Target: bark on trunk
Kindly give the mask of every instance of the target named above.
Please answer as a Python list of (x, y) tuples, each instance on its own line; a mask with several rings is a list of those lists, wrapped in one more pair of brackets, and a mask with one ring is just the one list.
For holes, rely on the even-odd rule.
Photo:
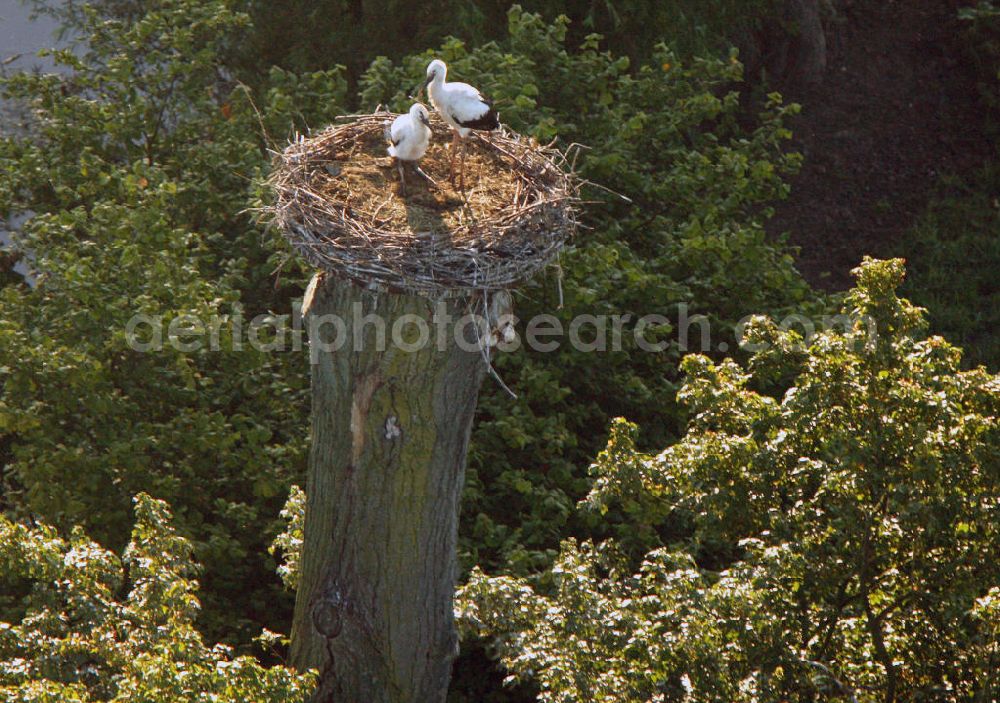
[(749, 76), (754, 76), (763, 70), (784, 89), (796, 90), (822, 83), (828, 62), (827, 29), (824, 25), (824, 15), (832, 23), (831, 17), (835, 16), (839, 0), (782, 0), (780, 15), (771, 19), (758, 28), (737, 40)]
[[(315, 361), (312, 370), (312, 444), (307, 485), (307, 507), (300, 581), (293, 624), (291, 661), (297, 669), (317, 668), (321, 673), (320, 687), (313, 699), (316, 703), (433, 703), (444, 702), (457, 645), (452, 607), (457, 567), (457, 523), (468, 441), (478, 392), (486, 367), (480, 351), (460, 348), (454, 339), (455, 322), (437, 327), (432, 321), (436, 305), (444, 305), (455, 321), (467, 312), (465, 299), (436, 304), (423, 297), (372, 292), (328, 276), (319, 283), (306, 317)], [(402, 331), (407, 345), (419, 341), (415, 320), (423, 320), (429, 331), (429, 342), (412, 352), (392, 345), (393, 326)], [(342, 331), (346, 344), (338, 351), (318, 351), (320, 343), (332, 346)], [(385, 343), (381, 345), (375, 323), (366, 314), (384, 321)], [(344, 322), (342, 330), (329, 319), (332, 314)], [(464, 340), (477, 339), (469, 325)]]
[(788, 5), (788, 14), (799, 32), (793, 44), (790, 71), (790, 79), (801, 84), (809, 85), (821, 82), (826, 69), (827, 61), (826, 37), (823, 25), (820, 0), (789, 0)]

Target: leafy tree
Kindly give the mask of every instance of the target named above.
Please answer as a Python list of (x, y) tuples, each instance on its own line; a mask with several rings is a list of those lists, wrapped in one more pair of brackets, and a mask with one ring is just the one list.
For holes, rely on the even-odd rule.
[[(288, 483), (304, 466), (307, 379), (302, 354), (264, 353), (251, 348), (238, 321), (287, 305), (289, 290), (275, 290), (261, 233), (243, 212), (267, 160), (260, 124), (280, 135), (317, 104), (331, 117), (346, 90), (338, 70), (294, 78), (275, 70), (258, 116), (245, 90), (228, 80), (218, 54), (245, 27), (247, 18), (221, 2), (166, 0), (145, 4), (144, 13), (125, 22), (83, 5), (77, 31), (85, 49), (54, 54), (64, 74), (18, 74), (3, 81), (4, 93), (30, 105), (35, 115), (28, 132), (0, 138), (0, 213), (30, 216), (15, 241), (33, 259), (38, 285), (0, 290), (0, 430), (8, 447), (3, 470), (5, 505), (16, 513), (41, 515), (64, 530), (82, 524), (100, 541), (118, 549), (128, 539), (130, 495), (144, 490), (175, 503), (182, 531), (193, 537), (199, 559), (209, 565), (205, 578), (210, 630), (247, 640), (263, 621), (278, 628), (282, 620), (272, 601), (283, 597), (269, 573), (265, 544)], [(171, 345), (170, 325), (183, 332), (186, 316), (219, 321), (218, 351), (211, 351), (207, 335), (198, 350)], [(126, 330), (135, 314), (163, 322), (162, 349), (141, 353), (131, 347)], [(136, 332), (144, 343), (154, 336), (153, 324), (142, 323)]]
[[(596, 483), (584, 505), (601, 513), (616, 505), (635, 526), (631, 533), (651, 537), (663, 523), (686, 524), (685, 532), (668, 543), (651, 540), (636, 572), (628, 544), (565, 542), (546, 585), (474, 571), (461, 597), (460, 612), (469, 631), (494, 637), (495, 647), (513, 677), (538, 679), (543, 701), (764, 700), (809, 701), (822, 695), (868, 701), (988, 701), (1000, 690), (995, 612), (1000, 569), (997, 557), (1000, 477), (1000, 378), (982, 368), (961, 371), (959, 350), (937, 337), (922, 339), (923, 313), (895, 293), (903, 278), (903, 261), (864, 261), (843, 312), (855, 320), (845, 329), (827, 330), (807, 342), (761, 317), (747, 334), (757, 350), (745, 368), (730, 360), (717, 364), (702, 355), (688, 356), (682, 366), (689, 377), (680, 393), (693, 418), (683, 439), (657, 455), (637, 451), (634, 425), (617, 420), (607, 447), (592, 467)], [(753, 388), (792, 368), (792, 384), (778, 400)]]
[(89, 540), (79, 528), (66, 540), (47, 524), (30, 527), (0, 517), (0, 559), (6, 588), (18, 587), (27, 594), (18, 605), (23, 614), (14, 622), (0, 622), (0, 697), (12, 703), (127, 701), (174, 703), (199, 701), (281, 703), (305, 700), (315, 682), (312, 675), (298, 675), (281, 666), (264, 668), (252, 657), (235, 657), (228, 646), (207, 646), (193, 624), (199, 608), (191, 544), (174, 531), (166, 505), (141, 493), (135, 500), (136, 524), (122, 558)]
[[(254, 76), (265, 76), (272, 64), (296, 71), (311, 71), (332, 65), (345, 64), (352, 81), (361, 77), (372, 61), (381, 55), (396, 60), (454, 37), (475, 45), (506, 40), (507, 15), (511, 4), (492, 0), (415, 4), (392, 0), (295, 0), (279, 3), (250, 0), (243, 5), (256, 27), (243, 44), (232, 47), (233, 63), (247, 80), (254, 83)], [(588, 34), (600, 31), (609, 50), (638, 62), (649, 61), (658, 42), (666, 42), (684, 57), (725, 54), (732, 43), (747, 40), (754, 30), (777, 16), (780, 4), (774, 0), (608, 0), (527, 0), (519, 4), (524, 10), (550, 21), (566, 16), (571, 46), (579, 45)]]

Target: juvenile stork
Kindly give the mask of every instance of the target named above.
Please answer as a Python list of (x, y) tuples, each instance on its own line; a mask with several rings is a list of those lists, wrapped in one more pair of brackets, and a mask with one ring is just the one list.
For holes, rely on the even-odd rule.
[(417, 163), (425, 154), (429, 145), (431, 134), (429, 114), (425, 106), (419, 103), (414, 103), (408, 113), (395, 118), (390, 127), (386, 127), (386, 137), (389, 143), (388, 154), (396, 159), (401, 181), (401, 192), (405, 195), (406, 188), (405, 184), (404, 167), (405, 162), (413, 163), (415, 171), (433, 184), (432, 179), (420, 169)]
[(480, 93), (478, 89), (468, 84), (459, 82), (446, 82), (447, 66), (443, 61), (435, 59), (428, 66), (423, 87), (427, 89), (431, 103), (444, 120), (453, 130), (453, 138), (450, 153), (450, 182), (454, 185), (454, 171), (455, 151), (460, 145), (462, 152), (460, 179), (460, 189), (464, 192), (465, 140), (473, 130), (492, 131), (499, 127), (498, 115), (491, 102)]

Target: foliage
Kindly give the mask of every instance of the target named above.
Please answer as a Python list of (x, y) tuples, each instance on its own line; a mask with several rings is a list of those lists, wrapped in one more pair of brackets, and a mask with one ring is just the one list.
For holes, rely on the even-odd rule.
[[(584, 505), (600, 513), (618, 505), (640, 535), (655, 536), (657, 527), (670, 520), (687, 525), (686, 533), (666, 543), (651, 541), (636, 573), (619, 543), (564, 543), (548, 588), (510, 577), (489, 578), (475, 571), (460, 596), (459, 614), (468, 632), (493, 636), (497, 652), (514, 677), (538, 679), (544, 701), (810, 701), (822, 696), (877, 700), (987, 701), (998, 694), (996, 592), (1000, 577), (995, 547), (1000, 539), (1000, 378), (981, 369), (959, 370), (960, 351), (937, 336), (921, 340), (922, 311), (895, 294), (903, 276), (902, 261), (864, 261), (843, 312), (855, 320), (845, 328), (822, 332), (807, 343), (763, 318), (756, 319), (747, 336), (757, 349), (745, 369), (731, 360), (717, 364), (698, 354), (683, 360), (688, 378), (680, 393), (693, 418), (683, 439), (657, 455), (636, 451), (634, 426), (618, 420), (607, 448), (594, 465), (596, 485)], [(753, 390), (755, 384), (787, 363), (797, 368), (793, 383), (779, 400)]]
[[(1000, 172), (996, 165), (997, 141), (986, 147), (993, 158), (981, 172), (943, 178), (938, 193), (897, 251), (908, 259), (910, 278), (903, 291), (929, 310), (932, 330), (958, 342), (966, 349), (966, 364), (982, 363), (994, 370), (1000, 368), (1000, 339), (997, 335), (999, 300), (994, 272), (1000, 264), (1000, 204), (995, 195), (1000, 187)], [(1000, 125), (1000, 92), (997, 87), (1000, 76), (1000, 6), (988, 0), (960, 8), (959, 16), (964, 22), (963, 51), (976, 75), (988, 126), (996, 138)]]
[[(590, 36), (577, 51), (566, 46), (567, 20), (549, 24), (515, 6), (509, 13), (509, 41), (470, 50), (455, 39), (436, 51), (409, 57), (397, 64), (383, 58), (375, 62), (360, 82), (364, 109), (383, 103), (402, 110), (411, 102), (407, 95), (433, 55), (446, 60), (454, 76), (474, 83), (496, 99), (503, 122), (542, 141), (586, 144), (576, 163), (581, 176), (627, 196), (629, 201), (595, 188), (586, 194), (593, 199), (575, 248), (562, 259), (561, 299), (554, 283), (525, 291), (515, 304), (522, 320), (542, 313), (555, 315), (565, 330), (577, 315), (632, 316), (624, 323), (621, 351), (577, 351), (564, 342), (556, 352), (520, 352), (498, 359), (497, 370), (520, 397), (515, 401), (493, 387), (484, 394), (470, 452), (470, 469), (462, 530), (467, 565), (506, 565), (522, 573), (547, 563), (563, 534), (601, 527), (580, 524), (571, 508), (587, 489), (583, 467), (597, 450), (609, 418), (625, 412), (649, 429), (645, 443), (665, 443), (679, 431), (683, 413), (669, 401), (676, 389), (676, 365), (683, 351), (679, 308), (686, 304), (689, 315), (705, 314), (712, 331), (711, 352), (721, 343), (732, 346), (735, 321), (752, 312), (776, 313), (793, 307), (804, 315), (820, 308), (783, 249), (766, 239), (763, 224), (770, 212), (766, 204), (788, 192), (782, 176), (795, 169), (799, 159), (781, 150), (788, 133), (781, 123), (794, 108), (783, 106), (775, 95), (757, 121), (747, 128), (737, 94), (742, 68), (734, 56), (683, 63), (671, 50), (659, 45), (652, 62), (631, 71), (628, 60), (599, 50), (599, 38)], [(662, 352), (643, 351), (635, 342), (636, 319), (650, 313), (660, 313), (679, 325), (662, 325), (649, 340), (663, 342)], [(700, 324), (692, 325), (692, 344), (699, 341)]]
[(287, 589), (294, 592), (298, 588), (299, 576), (299, 567), (304, 535), (306, 497), (304, 491), (296, 485), (292, 485), (288, 499), (280, 514), (281, 518), (285, 521), (285, 528), (275, 539), (268, 551), (272, 554), (280, 550), (284, 556), (284, 562), (278, 568), (278, 573)]
[(905, 248), (909, 275), (902, 291), (928, 311), (932, 331), (960, 343), (966, 351), (966, 365), (984, 364), (994, 371), (1000, 369), (1000, 295), (996, 273), (1000, 268), (1000, 202), (995, 195), (1000, 189), (1000, 170), (994, 166), (975, 176), (963, 180), (952, 178), (945, 182), (939, 195), (929, 205), (926, 212), (906, 237)]
[[(392, 0), (367, 0), (358, 3), (341, 0), (294, 0), (278, 4), (259, 0), (250, 0), (244, 4), (256, 27), (244, 43), (233, 47), (234, 63), (249, 82), (275, 64), (294, 71), (311, 71), (337, 64), (345, 64), (352, 79), (360, 77), (375, 58), (382, 56), (395, 60), (455, 37), (471, 45), (504, 40), (509, 4), (484, 0), (465, 2), (449, 0), (432, 4), (415, 4)], [(603, 0), (528, 0), (520, 3), (525, 11), (552, 21), (564, 15), (568, 20), (569, 42), (575, 47), (591, 32), (602, 32), (608, 50), (636, 61), (649, 61), (656, 43), (664, 41), (685, 57), (725, 54), (730, 44), (744, 39), (755, 28), (778, 13), (776, 0)]]
[(997, 121), (1000, 116), (1000, 89), (996, 86), (1000, 80), (1000, 6), (993, 0), (980, 0), (975, 4), (959, 8), (959, 18), (965, 22), (966, 28), (963, 46), (978, 75), (980, 92), (985, 105), (992, 113), (994, 131), (1000, 126)]
[[(943, 177), (924, 214), (895, 248), (895, 253), (908, 259), (909, 278), (902, 290), (917, 303), (929, 309), (931, 330), (956, 342), (965, 349), (965, 364), (970, 365), (981, 363), (994, 370), (1000, 368), (1000, 339), (997, 332), (999, 303), (994, 272), (1000, 264), (1000, 204), (996, 197), (1000, 183), (1000, 174), (996, 162), (996, 140), (985, 147), (988, 163), (982, 170), (971, 174), (954, 174)], [(1000, 8), (993, 2), (983, 0), (958, 9), (964, 23), (963, 50), (980, 89), (986, 126), (997, 136), (1000, 94), (996, 87), (1000, 74)]]
[(174, 531), (166, 504), (141, 493), (135, 500), (136, 525), (122, 559), (88, 539), (79, 528), (66, 540), (45, 523), (31, 528), (0, 516), (0, 559), (5, 586), (28, 584), (19, 622), (0, 622), (0, 697), (12, 703), (53, 701), (86, 703), (98, 701), (139, 701), (170, 703), (193, 701), (281, 703), (305, 700), (315, 682), (312, 675), (298, 675), (280, 666), (264, 668), (252, 657), (234, 657), (228, 646), (207, 647), (193, 624), (199, 607), (191, 544)]
[[(18, 74), (2, 81), (5, 94), (30, 104), (35, 118), (27, 135), (5, 135), (0, 144), (0, 213), (31, 216), (16, 237), (17, 245), (33, 257), (37, 286), (0, 290), (0, 430), (12, 453), (3, 470), (5, 505), (16, 513), (40, 515), (64, 529), (80, 523), (102, 542), (120, 548), (128, 532), (130, 496), (144, 490), (174, 503), (182, 530), (193, 537), (198, 558), (206, 564), (206, 622), (212, 633), (247, 640), (262, 622), (281, 627), (281, 598), (265, 548), (286, 486), (304, 471), (307, 379), (303, 355), (260, 352), (247, 345), (243, 321), (286, 304), (296, 289), (273, 290), (269, 250), (244, 211), (253, 191), (252, 181), (268, 164), (258, 118), (245, 89), (228, 81), (218, 54), (246, 26), (246, 17), (217, 2), (159, 0), (128, 21), (105, 17), (86, 5), (76, 31), (85, 48), (54, 54), (63, 74)], [(309, 120), (330, 119), (346, 87), (335, 70), (318, 77), (276, 75), (261, 105), (261, 119), (274, 131), (287, 132), (303, 110), (323, 108)], [(135, 314), (162, 321), (163, 349), (140, 352), (131, 347), (126, 329)], [(218, 351), (211, 350), (206, 336), (198, 348), (183, 351), (169, 341), (189, 342), (189, 315), (209, 324), (218, 315)], [(152, 323), (141, 323), (136, 332), (144, 343), (153, 336)]]

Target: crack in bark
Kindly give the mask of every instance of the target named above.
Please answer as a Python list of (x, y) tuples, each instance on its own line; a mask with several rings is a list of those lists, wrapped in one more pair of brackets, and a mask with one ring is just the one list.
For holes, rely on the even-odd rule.
[(355, 382), (355, 389), (352, 401), (351, 410), (350, 426), (352, 437), (352, 464), (358, 465), (364, 448), (364, 429), (371, 406), (374, 393), (382, 384), (382, 380), (377, 371), (370, 374), (361, 375)]

